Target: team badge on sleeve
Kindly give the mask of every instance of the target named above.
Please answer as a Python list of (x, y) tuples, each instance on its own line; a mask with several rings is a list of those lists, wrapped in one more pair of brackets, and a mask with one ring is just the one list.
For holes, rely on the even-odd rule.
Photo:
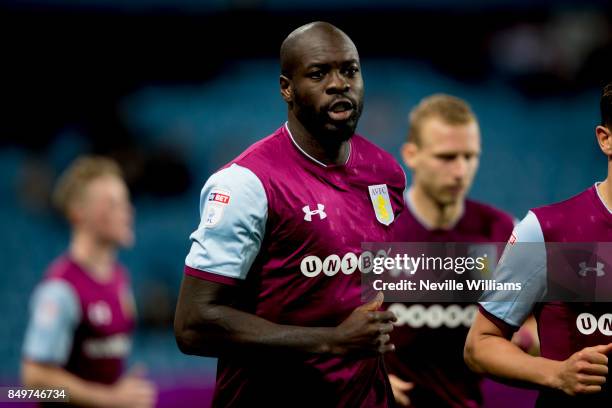
[(37, 306), (34, 314), (34, 318), (37, 325), (41, 326), (46, 328), (51, 327), (56, 324), (59, 317), (60, 308), (58, 304), (55, 300), (49, 299), (45, 299)]
[(377, 220), (384, 225), (390, 225), (394, 220), (394, 214), (389, 195), (387, 185), (385, 184), (380, 184), (378, 185), (374, 185), (368, 186), (370, 196), (376, 216)]
[(507, 254), (511, 249), (517, 241), (516, 228), (511, 234), (511, 235), (499, 260), (498, 264), (502, 264), (505, 259)]
[(205, 205), (205, 210), (203, 218), (204, 226), (207, 228), (211, 228), (217, 225), (222, 218), (224, 211), (225, 207), (229, 204), (230, 200), (230, 193), (226, 191), (214, 189), (208, 196), (207, 201)]

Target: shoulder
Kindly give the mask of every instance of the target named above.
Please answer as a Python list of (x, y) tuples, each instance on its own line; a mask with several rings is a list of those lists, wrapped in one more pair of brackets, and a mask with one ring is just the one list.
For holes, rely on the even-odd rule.
[(539, 221), (534, 212), (529, 211), (525, 217), (521, 221), (513, 230), (510, 242), (512, 244), (516, 242), (544, 242), (544, 235)]
[(591, 187), (565, 200), (555, 203), (535, 208), (531, 210), (541, 221), (546, 221), (547, 223), (554, 222), (555, 219), (561, 219), (569, 211), (573, 211), (576, 209), (584, 210), (584, 206), (590, 201), (594, 192), (594, 187)]
[(71, 346), (73, 342), (75, 331), (82, 318), (83, 310), (77, 294), (70, 283), (60, 278), (47, 278), (36, 287), (30, 303), (30, 319), (25, 334), (22, 352), (26, 358), (35, 361), (64, 366), (69, 358)]
[(247, 183), (262, 184), (266, 185), (271, 173), (275, 170), (278, 159), (286, 156), (286, 143), (284, 130), (284, 126), (267, 136), (251, 145), (239, 155), (224, 165), (209, 177), (205, 184), (217, 183), (237, 185), (238, 186)]
[(44, 276), (48, 279), (62, 279), (67, 280), (70, 273), (74, 270), (75, 266), (73, 262), (70, 258), (67, 253), (59, 256), (52, 261), (47, 268)]
[(268, 194), (260, 178), (248, 168), (234, 163), (211, 175), (201, 190), (200, 199), (200, 213), (202, 226), (208, 229), (225, 224), (229, 227), (236, 222), (248, 221), (252, 219), (265, 219), (268, 208)]
[(237, 206), (248, 206), (250, 200), (267, 201), (267, 194), (262, 180), (251, 169), (235, 163), (231, 163), (228, 167), (223, 168), (210, 176), (202, 189), (200, 199), (200, 208), (202, 209), (210, 205), (218, 209), (233, 208)]
[(237, 164), (249, 168), (255, 171), (260, 167), (268, 168), (272, 166), (271, 158), (278, 157), (286, 149), (285, 130), (284, 125), (273, 133), (256, 142), (250, 146), (239, 155), (223, 167), (228, 167), (233, 164)]
[(248, 187), (257, 188), (262, 184), (258, 176), (249, 168), (237, 163), (230, 163), (230, 164), (214, 173), (210, 176), (205, 185), (208, 186), (242, 188), (250, 188)]
[(575, 240), (582, 241), (595, 239), (591, 236), (599, 234), (598, 229), (601, 225), (596, 220), (595, 216), (599, 216), (600, 212), (596, 204), (596, 200), (599, 200), (594, 185), (592, 187), (566, 200), (552, 204), (532, 209), (531, 211), (538, 219), (547, 241), (554, 242), (565, 242)]
[(79, 300), (78, 290), (68, 281), (59, 277), (54, 277), (43, 280), (36, 288), (33, 295), (33, 300), (34, 304), (40, 307), (48, 307), (53, 310), (62, 311), (74, 311), (78, 310)]

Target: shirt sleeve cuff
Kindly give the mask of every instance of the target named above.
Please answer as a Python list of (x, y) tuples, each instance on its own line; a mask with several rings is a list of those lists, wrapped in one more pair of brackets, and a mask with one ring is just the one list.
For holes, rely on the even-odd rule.
[(479, 305), (479, 310), (481, 314), (485, 317), (498, 328), (501, 329), (500, 330), (506, 338), (510, 339), (514, 333), (520, 328), (507, 323), (503, 320), (499, 318), (485, 309), (482, 305)]
[(239, 279), (230, 277), (214, 273), (204, 271), (190, 267), (185, 264), (184, 271), (185, 274), (193, 277), (218, 283), (235, 286), (239, 284), (242, 281)]

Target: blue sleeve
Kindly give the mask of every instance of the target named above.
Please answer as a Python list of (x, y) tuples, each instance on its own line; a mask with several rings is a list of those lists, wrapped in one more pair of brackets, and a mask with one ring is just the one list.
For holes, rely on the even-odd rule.
[(494, 278), (498, 283), (512, 282), (521, 283), (521, 290), (509, 295), (493, 291), (484, 293), (482, 298), (481, 307), (492, 317), (515, 329), (521, 326), (531, 313), (535, 304), (543, 298), (547, 290), (546, 251), (542, 230), (538, 220), (533, 212), (529, 212), (525, 218), (516, 226), (495, 271)]
[(65, 365), (68, 360), (72, 346), (74, 332), (80, 320), (81, 310), (77, 296), (70, 284), (61, 280), (52, 280), (44, 282), (37, 287), (31, 299), (31, 313), (25, 336), (23, 348), (23, 356), (27, 359), (37, 362)]
[(185, 262), (186, 270), (189, 274), (206, 278), (204, 274), (200, 276), (199, 272), (212, 274), (225, 278), (244, 280), (253, 262), (259, 251), (264, 237), (268, 210), (267, 198), (263, 185), (257, 176), (246, 168), (235, 164), (216, 173), (209, 178), (202, 190), (200, 201), (200, 214), (201, 218), (198, 228), (191, 235), (191, 248)]

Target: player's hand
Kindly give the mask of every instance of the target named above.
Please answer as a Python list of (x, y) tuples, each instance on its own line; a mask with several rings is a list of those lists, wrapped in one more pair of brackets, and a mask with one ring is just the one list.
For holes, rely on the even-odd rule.
[(144, 368), (140, 367), (135, 367), (118, 381), (113, 387), (110, 397), (114, 408), (147, 408), (154, 407), (157, 399), (157, 392), (154, 384), (150, 381), (144, 378), (145, 374)]
[(401, 406), (405, 407), (409, 407), (411, 403), (408, 394), (408, 392), (414, 388), (414, 382), (407, 382), (402, 380), (393, 374), (389, 374), (389, 379), (392, 390), (396, 403)]
[(608, 359), (607, 355), (612, 349), (612, 343), (608, 344), (585, 348), (575, 353), (566, 360), (561, 362), (560, 369), (556, 377), (556, 387), (569, 395), (587, 394), (591, 394), (600, 392), (608, 374)]
[(375, 299), (357, 308), (338, 326), (334, 330), (332, 345), (332, 352), (343, 355), (354, 352), (367, 354), (371, 355), (379, 353), (384, 353), (395, 349), (393, 344), (388, 343), (390, 338), (389, 334), (393, 329), (393, 322), (397, 319), (392, 311), (378, 311), (382, 304), (384, 299), (383, 293), (379, 292)]

